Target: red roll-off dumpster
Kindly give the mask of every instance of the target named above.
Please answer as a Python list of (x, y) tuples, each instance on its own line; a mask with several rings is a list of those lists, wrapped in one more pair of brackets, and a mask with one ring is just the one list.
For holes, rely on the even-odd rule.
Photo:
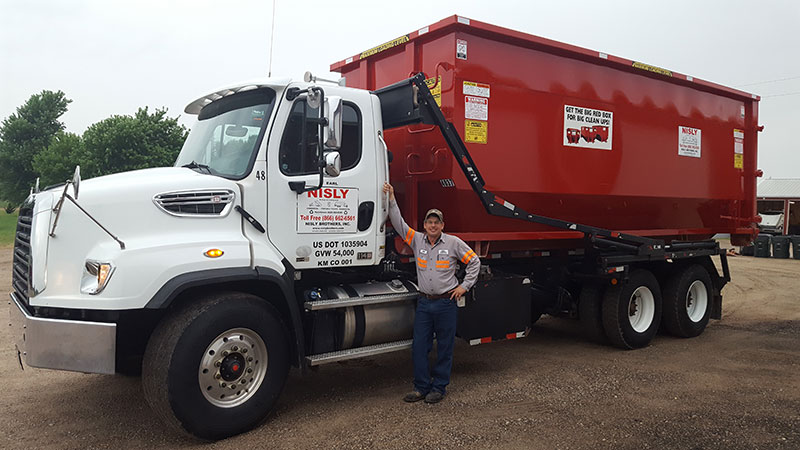
[[(530, 212), (569, 221), (667, 240), (702, 240), (718, 233), (730, 233), (735, 246), (751, 240), (755, 230), (755, 199), (759, 97), (657, 67), (456, 16), (451, 17), (331, 65), (331, 70), (343, 74), (348, 86), (374, 90), (423, 71), (445, 115), (459, 133), (492, 192)], [(423, 213), (433, 206), (444, 211), (446, 230), (476, 245), (485, 254), (495, 251), (556, 248), (573, 245), (583, 234), (486, 214), (436, 127), (414, 125), (385, 131), (385, 139), (394, 157), (390, 170), (402, 211), (411, 225), (419, 227)], [(602, 126), (601, 139), (573, 139), (574, 130)]]

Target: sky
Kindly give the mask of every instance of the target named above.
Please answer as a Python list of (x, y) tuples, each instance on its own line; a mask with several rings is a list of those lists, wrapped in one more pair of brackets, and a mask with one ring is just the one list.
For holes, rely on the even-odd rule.
[(330, 64), (455, 14), (461, 16), (649, 64), (760, 95), (760, 123), (766, 127), (759, 137), (759, 166), (767, 178), (800, 177), (800, 2), (792, 0), (551, 1), (473, 0), (420, 2), (341, 0), (333, 1), (237, 0), (0, 0), (0, 120), (9, 116), (33, 94), (46, 90), (62, 90), (72, 102), (62, 119), (68, 131), (81, 133), (89, 126), (112, 115), (131, 115), (140, 107), (167, 108), (168, 114), (190, 127), (194, 119), (182, 112), (187, 103), (223, 85), (267, 75), (300, 79), (307, 70), (322, 78), (338, 79), (338, 74), (328, 73)]

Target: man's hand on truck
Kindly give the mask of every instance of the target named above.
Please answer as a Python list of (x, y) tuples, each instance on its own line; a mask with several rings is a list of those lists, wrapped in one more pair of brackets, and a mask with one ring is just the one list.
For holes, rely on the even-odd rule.
[(383, 188), (383, 190), (384, 194), (388, 193), (389, 195), (389, 199), (390, 201), (394, 200), (394, 190), (392, 185), (387, 182), (385, 182)]

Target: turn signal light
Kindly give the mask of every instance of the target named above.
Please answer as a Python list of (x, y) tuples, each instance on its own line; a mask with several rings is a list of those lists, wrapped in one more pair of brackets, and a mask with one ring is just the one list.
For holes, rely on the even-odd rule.
[(216, 258), (221, 257), (224, 253), (222, 250), (218, 249), (210, 249), (205, 252), (204, 251), (204, 256), (211, 258)]

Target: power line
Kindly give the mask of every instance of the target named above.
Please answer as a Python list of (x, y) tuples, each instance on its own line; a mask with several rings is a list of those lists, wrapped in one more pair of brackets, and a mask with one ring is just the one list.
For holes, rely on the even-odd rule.
[(776, 82), (792, 80), (796, 79), (800, 79), (800, 75), (796, 76), (795, 76), (777, 79), (764, 81), (738, 85), (735, 87), (744, 87), (756, 85), (772, 83)]
[(760, 96), (763, 98), (776, 97), (780, 97), (787, 96), (796, 95), (800, 94), (800, 90), (796, 92), (783, 93), (779, 94), (766, 95)]

